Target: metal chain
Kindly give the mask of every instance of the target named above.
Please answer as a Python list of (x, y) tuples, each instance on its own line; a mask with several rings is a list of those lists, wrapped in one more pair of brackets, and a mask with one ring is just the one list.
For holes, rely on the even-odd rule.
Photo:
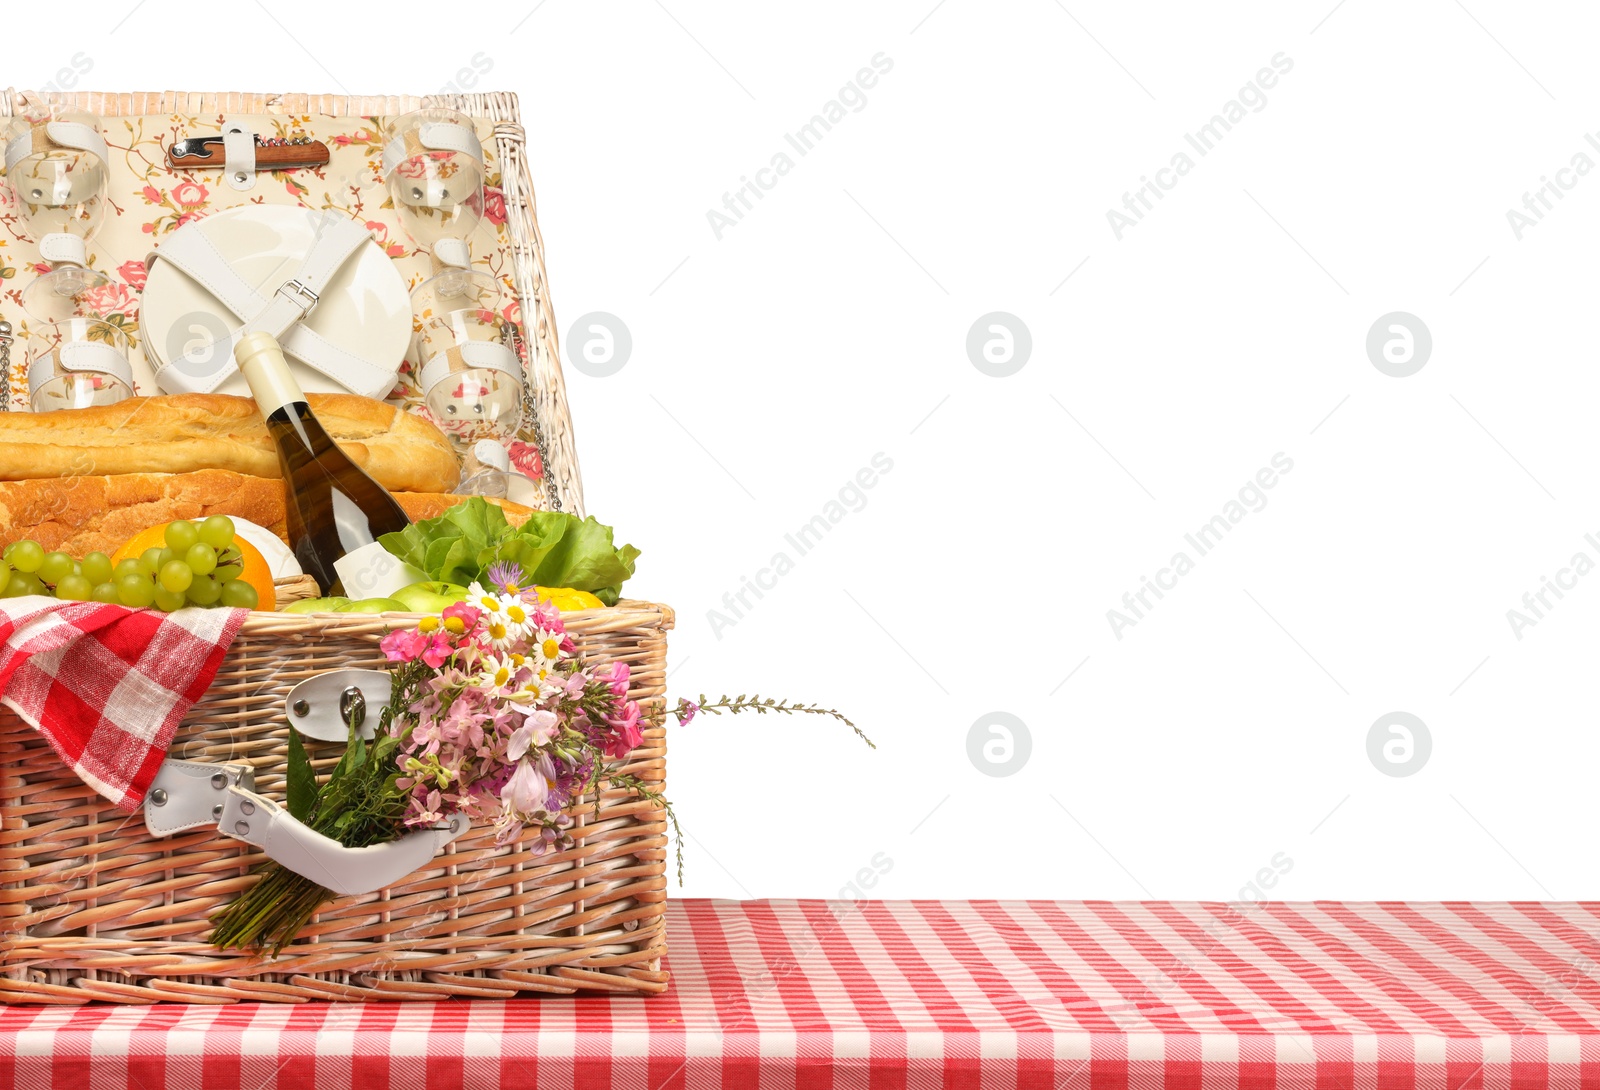
[(0, 412), (10, 411), (11, 373), (10, 364), (11, 348), (13, 340), (13, 327), (9, 321), (0, 319)]
[[(532, 374), (525, 364), (523, 388), (523, 418), (533, 431), (534, 442), (539, 457), (546, 490), (549, 510), (562, 511), (562, 501), (554, 479), (554, 474), (548, 453), (547, 441), (534, 395), (534, 383)], [(518, 359), (522, 362), (525, 343), (515, 322), (507, 322), (504, 328), (506, 337)]]

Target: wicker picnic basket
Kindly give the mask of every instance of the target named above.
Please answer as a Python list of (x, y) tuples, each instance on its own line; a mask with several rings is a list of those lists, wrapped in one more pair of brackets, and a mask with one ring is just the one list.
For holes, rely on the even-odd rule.
[[(0, 709), (0, 1001), (8, 1003), (120, 1003), (492, 998), (593, 989), (645, 993), (665, 990), (666, 819), (660, 808), (626, 790), (605, 788), (573, 805), (573, 848), (537, 857), (520, 842), (496, 847), (491, 830), (477, 828), (447, 846), (428, 867), (379, 892), (333, 900), (277, 959), (209, 945), (210, 917), (253, 883), (261, 852), (208, 828), (161, 839), (148, 834), (142, 814), (119, 811), (66, 769), (42, 737), (8, 709)], [(250, 763), (260, 792), (282, 798), (288, 730), (285, 699), (293, 685), (326, 670), (385, 666), (377, 643), (388, 630), (415, 622), (406, 615), (293, 615), (262, 612), (248, 618), (211, 687), (180, 727), (169, 753), (186, 760)], [(582, 495), (515, 96), (485, 93), (427, 99), (493, 122), (540, 421), (544, 428), (547, 480), (564, 509), (582, 513)], [(665, 606), (625, 600), (616, 607), (566, 615), (580, 654), (591, 661), (621, 660), (631, 666), (631, 693), (649, 716), (664, 708), (666, 636), (674, 614)], [(168, 113), (325, 113), (340, 116), (380, 116), (416, 109), (421, 98), (159, 93), (54, 95), (104, 117)], [(664, 731), (656, 725), (622, 769), (657, 790), (664, 784)], [(341, 746), (308, 743), (318, 768), (332, 767)], [(0, 101), (0, 122), (22, 103), (22, 96), (8, 91)]]

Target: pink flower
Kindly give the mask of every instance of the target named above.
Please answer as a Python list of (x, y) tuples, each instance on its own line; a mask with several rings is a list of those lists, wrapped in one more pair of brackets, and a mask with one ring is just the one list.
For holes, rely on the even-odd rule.
[(698, 705), (684, 698), (680, 698), (679, 705), (675, 712), (679, 726), (686, 726), (691, 722), (700, 709)]
[(506, 756), (508, 760), (518, 760), (532, 749), (537, 749), (549, 743), (559, 729), (559, 720), (555, 713), (541, 709), (535, 709), (527, 714), (522, 726), (513, 732), (507, 744)]
[(147, 270), (144, 260), (130, 259), (118, 267), (118, 273), (131, 287), (137, 290), (142, 290), (146, 282)]
[(501, 791), (501, 800), (514, 811), (525, 814), (544, 809), (548, 802), (556, 777), (554, 767), (548, 755), (542, 755), (536, 760), (521, 760), (516, 769)]
[(621, 661), (614, 661), (595, 671), (596, 678), (609, 681), (610, 688), (613, 695), (620, 700), (626, 697), (629, 685), (630, 669), (628, 663)]
[(442, 632), (434, 633), (428, 646), (421, 654), (422, 660), (428, 665), (436, 669), (442, 666), (450, 656), (453, 650), (448, 640)]
[(172, 196), (175, 202), (186, 209), (198, 207), (204, 204), (210, 192), (205, 186), (193, 181), (186, 181), (180, 183), (172, 189)]
[(431, 642), (428, 636), (416, 630), (401, 630), (388, 633), (380, 643), (380, 648), (390, 662), (410, 662), (421, 656)]
[(424, 798), (413, 795), (410, 801), (410, 810), (405, 819), (407, 825), (428, 825), (440, 822), (443, 818), (441, 797), (439, 790), (430, 790)]
[(459, 618), (466, 633), (471, 633), (477, 626), (481, 617), (481, 610), (465, 602), (459, 602), (446, 607), (441, 616), (447, 622), (453, 619)]
[(159, 205), (164, 202), (164, 198), (161, 192), (155, 187), (151, 185), (147, 185), (142, 189), (142, 194), (148, 203)]
[(416, 179), (427, 177), (429, 170), (428, 160), (423, 156), (413, 156), (401, 161), (394, 169), (403, 177)]
[(624, 706), (622, 715), (610, 721), (610, 726), (617, 732), (607, 740), (604, 749), (607, 756), (616, 759), (624, 758), (643, 741), (642, 731), (639, 725), (641, 715), (639, 706), (636, 702), (630, 701)]
[(484, 190), (483, 201), (484, 216), (494, 225), (498, 227), (506, 222), (507, 217), (505, 200), (503, 192), (500, 188), (486, 186)]

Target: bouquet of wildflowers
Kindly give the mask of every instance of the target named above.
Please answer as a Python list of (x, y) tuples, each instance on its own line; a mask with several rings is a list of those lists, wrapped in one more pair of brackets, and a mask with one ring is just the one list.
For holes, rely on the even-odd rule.
[(526, 826), (542, 829), (537, 851), (571, 846), (565, 808), (601, 784), (610, 762), (626, 757), (642, 740), (640, 705), (628, 699), (629, 666), (619, 661), (588, 669), (576, 656), (557, 609), (518, 584), (522, 573), (513, 564), (497, 564), (489, 570), (490, 588), (474, 582), (467, 601), (446, 608), (441, 616), (424, 618), (415, 630), (390, 633), (380, 647), (403, 674), (420, 662), (426, 670), (407, 708), (395, 787), (406, 794), (405, 826), (433, 826), (455, 811), (464, 812), (476, 822), (493, 824), (501, 844), (517, 837)]
[[(527, 848), (537, 854), (571, 847), (569, 806), (605, 782), (636, 791), (672, 811), (666, 801), (634, 777), (616, 774), (616, 765), (643, 741), (641, 708), (627, 697), (630, 671), (623, 661), (588, 668), (578, 657), (557, 609), (521, 583), (522, 571), (514, 564), (496, 564), (487, 573), (491, 586), (473, 583), (467, 600), (421, 620), (415, 629), (392, 632), (379, 645), (393, 666), (391, 699), (369, 744), (352, 728), (345, 756), (320, 789), (296, 733), (290, 732), (287, 808), (297, 819), (350, 847), (391, 841), (413, 828), (435, 826), (456, 811), (496, 828), (500, 844), (517, 839), (530, 826), (541, 833)], [(218, 946), (284, 946), (333, 894), (311, 880), (269, 862), (259, 882), (220, 916), (212, 941)], [(685, 700), (674, 712), (682, 723), (698, 708)]]

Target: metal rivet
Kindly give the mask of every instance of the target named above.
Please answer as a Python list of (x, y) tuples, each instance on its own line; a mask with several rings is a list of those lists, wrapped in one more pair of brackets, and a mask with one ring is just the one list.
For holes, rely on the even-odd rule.
[(242, 836), (248, 835), (250, 827), (248, 823), (244, 821), (237, 821), (235, 825), (235, 832)]
[(224, 808), (221, 803), (214, 805), (211, 812), (214, 819), (219, 819), (221, 818)]
[(153, 805), (160, 806), (164, 805), (168, 800), (168, 795), (165, 789), (157, 788), (150, 792), (150, 800)]
[(243, 800), (240, 804), (240, 811), (247, 816), (252, 815), (255, 811), (255, 806), (250, 800)]
[(307, 701), (303, 699), (297, 699), (293, 704), (292, 709), (295, 715), (299, 717), (304, 717), (310, 714), (310, 707)]
[(237, 172), (234, 177), (236, 182), (243, 183), (246, 181), (248, 176), (243, 172)]
[(227, 785), (228, 780), (226, 774), (218, 772), (212, 775), (210, 779), (211, 786), (217, 790), (223, 790)]

